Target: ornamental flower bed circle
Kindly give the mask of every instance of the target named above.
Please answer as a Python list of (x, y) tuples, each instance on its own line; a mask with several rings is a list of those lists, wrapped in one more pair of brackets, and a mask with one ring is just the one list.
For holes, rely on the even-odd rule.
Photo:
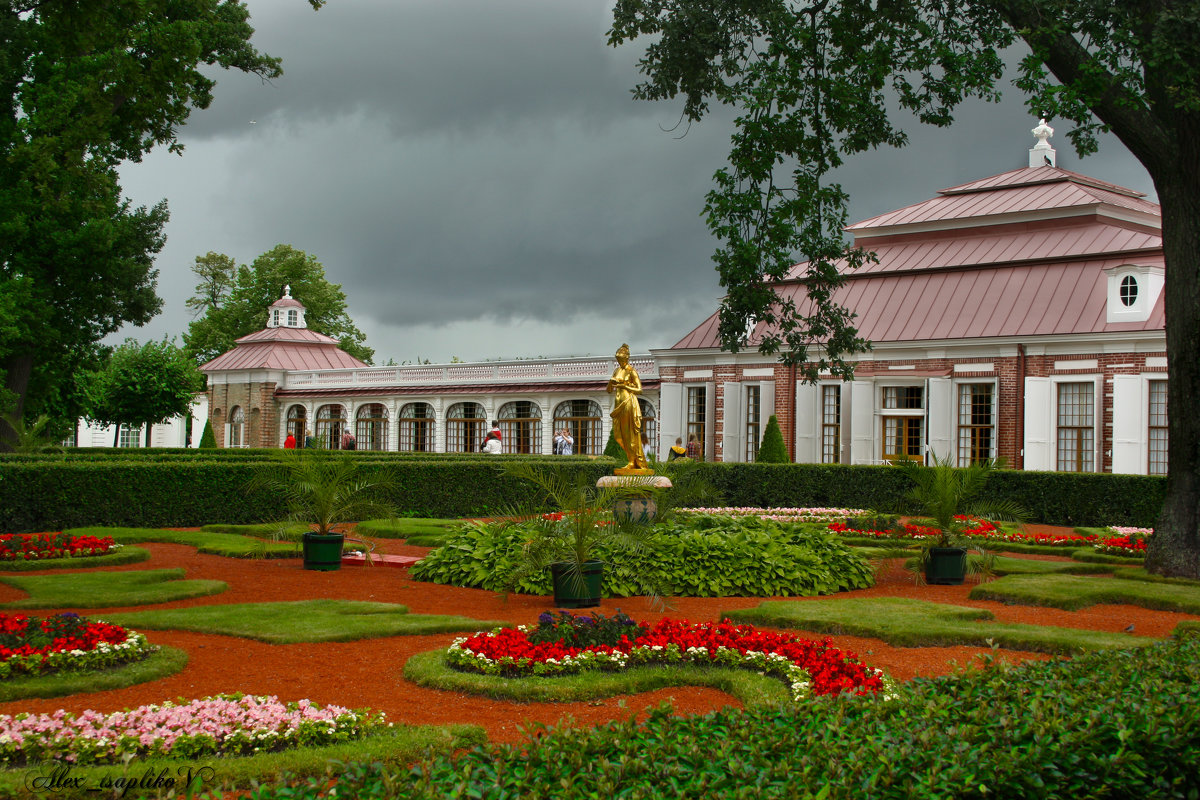
[(109, 623), (89, 620), (76, 614), (67, 612), (43, 619), (22, 614), (11, 615), (0, 613), (0, 679), (26, 674), (44, 674), (49, 672), (100, 669), (143, 659), (159, 648), (148, 643), (144, 635)]
[(51, 714), (0, 715), (0, 758), (7, 766), (60, 760), (76, 764), (119, 763), (127, 757), (165, 756), (186, 759), (217, 755), (236, 755), (306, 746), (321, 746), (355, 739), (389, 726), (383, 714), (334, 706), (319, 707), (307, 700), (284, 704), (275, 697), (234, 694), (210, 697), (179, 704), (148, 705), (107, 715), (89, 710), (77, 716), (60, 710)]
[(740, 667), (781, 678), (788, 684), (796, 701), (815, 695), (845, 694), (894, 696), (896, 686), (882, 671), (862, 664), (854, 653), (834, 648), (828, 638), (818, 642), (793, 635), (761, 631), (749, 625), (735, 625), (727, 621), (716, 623), (692, 623), (682, 620), (663, 619), (652, 627), (640, 622), (633, 640), (623, 634), (616, 644), (573, 647), (558, 641), (531, 642), (529, 627), (501, 628), (457, 639), (447, 651), (447, 663), (455, 669), (507, 677), (565, 675), (590, 670), (615, 671), (642, 664), (689, 664)]
[(76, 536), (61, 531), (54, 533), (18, 534), (0, 534), (0, 560), (13, 561), (39, 560), (60, 558), (97, 556), (111, 552), (120, 547), (112, 537)]

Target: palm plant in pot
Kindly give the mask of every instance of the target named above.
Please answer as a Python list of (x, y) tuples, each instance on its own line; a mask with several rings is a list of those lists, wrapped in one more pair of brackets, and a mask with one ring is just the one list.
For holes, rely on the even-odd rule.
[(962, 584), (968, 570), (967, 547), (968, 540), (964, 534), (972, 524), (961, 517), (971, 517), (1020, 522), (1026, 514), (1019, 505), (1011, 501), (980, 496), (991, 472), (1002, 467), (1003, 463), (990, 460), (981, 461), (962, 468), (955, 467), (951, 458), (941, 459), (935, 457), (929, 467), (917, 461), (898, 461), (895, 466), (904, 471), (911, 483), (907, 498), (918, 513), (929, 520), (939, 531), (939, 535), (923, 542), (920, 563), (927, 582), (932, 584), (955, 585)]
[(284, 452), (281, 468), (277, 466), (261, 473), (250, 483), (250, 488), (274, 494), (283, 501), (287, 516), (279, 522), (281, 532), (299, 522), (310, 527), (302, 535), (304, 569), (327, 571), (339, 569), (345, 534), (336, 527), (358, 520), (394, 516), (394, 507), (385, 499), (385, 493), (394, 486), (394, 478), (385, 470), (364, 471), (350, 457), (312, 453), (299, 449)]
[(625, 497), (644, 496), (650, 491), (632, 478), (629, 486), (601, 487), (589, 485), (580, 473), (573, 476), (521, 461), (511, 463), (504, 469), (509, 475), (532, 483), (540, 495), (533, 504), (542, 507), (548, 504), (559, 510), (549, 513), (535, 513), (526, 508), (509, 509), (510, 524), (519, 526), (523, 540), (519, 562), (507, 581), (513, 587), (531, 575), (549, 570), (554, 588), (555, 606), (562, 608), (594, 607), (600, 604), (604, 565), (601, 555), (616, 549), (637, 553), (644, 549), (653, 527), (613, 516), (613, 505)]

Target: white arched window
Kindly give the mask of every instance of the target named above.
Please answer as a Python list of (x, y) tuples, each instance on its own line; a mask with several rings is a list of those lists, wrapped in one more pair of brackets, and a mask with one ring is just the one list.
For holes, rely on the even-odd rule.
[(566, 427), (574, 440), (573, 451), (575, 455), (599, 455), (603, 453), (605, 442), (600, 439), (601, 425), (601, 407), (596, 401), (583, 399), (563, 401), (556, 407), (554, 415), (554, 427), (556, 431)]
[(286, 420), (286, 432), (294, 436), (298, 447), (304, 447), (307, 430), (307, 413), (306, 408), (302, 405), (296, 404), (289, 407)]
[(482, 405), (474, 402), (455, 403), (448, 409), (446, 423), (446, 452), (479, 452), (482, 446), (482, 440), (486, 432), (486, 420)]
[(434, 452), (434, 414), (432, 406), (428, 403), (417, 402), (406, 404), (400, 409), (399, 436), (399, 450), (403, 452)]
[(658, 448), (657, 427), (657, 422), (656, 413), (653, 405), (647, 400), (642, 398), (638, 398), (639, 405), (642, 417), (642, 431), (648, 442), (653, 452), (657, 452)]
[(498, 415), (502, 438), (503, 453), (518, 453), (527, 454), (541, 452), (541, 411), (537, 404), (530, 401), (512, 401), (501, 406)]
[(315, 435), (319, 446), (331, 449), (340, 449), (341, 438), (344, 431), (346, 423), (344, 406), (338, 404), (330, 404), (319, 407), (316, 416), (316, 428)]
[(386, 450), (389, 418), (387, 408), (381, 403), (371, 403), (360, 407), (356, 414), (356, 430), (355, 435), (357, 450)]
[(232, 448), (245, 447), (245, 416), (243, 410), (240, 406), (236, 406), (230, 411), (227, 446)]

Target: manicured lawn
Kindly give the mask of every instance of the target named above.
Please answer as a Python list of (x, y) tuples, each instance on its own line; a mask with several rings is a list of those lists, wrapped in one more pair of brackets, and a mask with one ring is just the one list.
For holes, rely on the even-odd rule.
[(476, 631), (507, 625), (504, 621), (474, 619), (466, 617), (410, 614), (404, 605), (338, 600), (312, 600), (308, 601), (197, 606), (188, 608), (144, 611), (105, 615), (108, 621), (138, 630), (179, 630), (235, 636), (276, 644), (305, 642), (346, 641), (393, 636)]
[(0, 604), (0, 608), (26, 609), (41, 608), (100, 608), (154, 604), (222, 593), (228, 588), (226, 582), (211, 580), (182, 580), (185, 572), (182, 568), (170, 569), (36, 576), (0, 576), (0, 582), (9, 584), (28, 593), (29, 597), (21, 600)]
[(974, 588), (970, 595), (971, 599), (992, 600), (1013, 604), (1046, 606), (1070, 610), (1076, 610), (1098, 604), (1129, 604), (1151, 609), (1200, 614), (1200, 586), (1170, 584), (1146, 581), (1081, 577), (1066, 575), (1012, 575)]
[[(1015, 558), (998, 556), (994, 560), (993, 568), (996, 575), (1025, 574), (1111, 574), (1115, 569), (1113, 565), (1094, 563), (1076, 563)], [(977, 553), (970, 553), (968, 557), (972, 564), (978, 565), (982, 559)], [(917, 559), (911, 559), (905, 565), (912, 569), (917, 563)]]
[(633, 667), (616, 672), (588, 671), (573, 675), (517, 677), (491, 676), (454, 670), (446, 665), (444, 648), (412, 656), (405, 664), (403, 677), (422, 686), (521, 702), (577, 702), (623, 694), (631, 694), (675, 686), (705, 686), (725, 691), (749, 707), (778, 705), (790, 702), (790, 691), (780, 679), (732, 667), (703, 667), (692, 665), (651, 666)]
[(0, 702), (37, 697), (46, 698), (111, 690), (159, 679), (176, 673), (184, 669), (188, 660), (187, 652), (174, 648), (163, 647), (143, 660), (108, 669), (95, 671), (62, 672), (45, 675), (11, 677), (0, 682)]
[(149, 542), (173, 543), (194, 546), (202, 553), (238, 558), (288, 558), (300, 556), (299, 544), (289, 542), (272, 542), (259, 538), (228, 533), (196, 531), (179, 531), (160, 529), (91, 527), (72, 529), (68, 532), (77, 535), (110, 536), (122, 544)]
[(1070, 654), (1080, 651), (1139, 646), (1153, 643), (1153, 639), (1102, 632), (1046, 626), (991, 622), (995, 617), (986, 610), (901, 598), (836, 598), (811, 601), (767, 601), (752, 609), (724, 612), (720, 615), (739, 623), (798, 629), (811, 632), (837, 635), (844, 634), (877, 638), (895, 646), (918, 647), (961, 645), (988, 646), (992, 643), (1008, 649), (1038, 652)]

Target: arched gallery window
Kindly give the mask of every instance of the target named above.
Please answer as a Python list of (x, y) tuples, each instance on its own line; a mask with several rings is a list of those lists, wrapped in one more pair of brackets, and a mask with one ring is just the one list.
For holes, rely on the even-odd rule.
[(355, 434), (357, 450), (387, 451), (388, 415), (387, 409), (383, 404), (374, 403), (361, 406), (356, 413), (356, 430)]
[(657, 419), (654, 407), (648, 400), (642, 398), (638, 398), (639, 405), (642, 417), (642, 432), (647, 438), (653, 452), (657, 453), (658, 447)]
[(234, 406), (230, 413), (229, 422), (229, 433), (227, 446), (232, 448), (245, 447), (245, 416), (243, 410), (240, 406)]
[(305, 407), (299, 404), (290, 406), (287, 412), (286, 425), (286, 432), (294, 436), (297, 443), (297, 447), (303, 447), (305, 440), (305, 434), (307, 430), (307, 412)]
[(399, 450), (403, 452), (434, 452), (434, 415), (432, 405), (422, 402), (405, 404), (400, 410), (399, 437)]
[(328, 404), (320, 407), (317, 412), (315, 437), (319, 446), (331, 449), (340, 449), (340, 442), (346, 423), (344, 406), (338, 404)]
[(446, 423), (446, 451), (471, 453), (480, 451), (483, 437), (486, 433), (486, 421), (482, 404), (471, 402), (455, 403), (448, 409)]
[(569, 430), (574, 441), (573, 452), (578, 455), (599, 455), (603, 453), (605, 442), (600, 439), (601, 423), (601, 409), (599, 404), (592, 400), (579, 399), (564, 401), (556, 407), (554, 415), (554, 430), (565, 428)]
[(537, 404), (530, 401), (513, 401), (502, 405), (498, 413), (499, 423), (501, 428), (503, 452), (525, 454), (541, 452), (541, 411)]

